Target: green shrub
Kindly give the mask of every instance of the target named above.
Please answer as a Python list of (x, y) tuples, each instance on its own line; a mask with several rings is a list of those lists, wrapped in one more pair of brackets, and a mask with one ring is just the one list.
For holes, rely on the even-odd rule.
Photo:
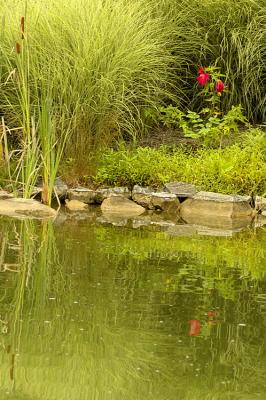
[(103, 154), (100, 166), (95, 177), (95, 182), (100, 184), (119, 185), (128, 185), (132, 187), (134, 184), (160, 186), (169, 181), (183, 181), (193, 183), (199, 186), (202, 190), (218, 192), (228, 194), (232, 193), (239, 194), (266, 194), (266, 141), (265, 134), (255, 131), (248, 134), (243, 145), (238, 144), (222, 149), (199, 149), (194, 154), (183, 148), (169, 148), (163, 147), (156, 149), (146, 147), (130, 150), (123, 147), (116, 151), (110, 150)]

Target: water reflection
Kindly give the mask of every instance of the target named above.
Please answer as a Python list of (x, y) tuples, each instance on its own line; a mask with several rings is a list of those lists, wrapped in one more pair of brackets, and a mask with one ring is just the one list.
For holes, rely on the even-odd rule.
[(15, 221), (1, 218), (0, 223), (0, 356), (0, 399), (9, 399), (127, 400), (228, 399), (249, 399), (264, 398), (266, 393), (265, 379), (266, 367), (265, 337), (266, 307), (265, 275), (266, 233), (262, 230), (240, 234), (235, 238), (178, 237), (170, 238), (159, 232), (135, 231), (125, 228), (106, 227), (90, 224), (85, 219), (78, 222), (66, 220), (58, 227), (51, 222)]

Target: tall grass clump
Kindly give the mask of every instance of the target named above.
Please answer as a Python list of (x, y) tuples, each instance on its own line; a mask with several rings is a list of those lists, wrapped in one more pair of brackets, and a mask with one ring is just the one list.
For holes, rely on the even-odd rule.
[[(188, 54), (192, 52), (191, 46), (185, 45), (179, 60), (171, 52), (175, 45), (171, 25), (167, 23), (167, 18), (158, 14), (152, 2), (141, 0), (132, 1), (122, 0), (70, 0), (66, 2), (53, 0), (41, 1), (28, 0), (25, 8), (25, 1), (18, 0), (11, 10), (6, 2), (2, 0), (0, 13), (2, 20), (0, 53), (1, 75), (0, 95), (2, 100), (1, 111), (8, 125), (22, 126), (22, 134), (20, 139), (25, 139), (23, 131), (30, 132), (31, 126), (31, 117), (35, 118), (37, 131), (39, 126), (37, 117), (41, 90), (51, 94), (52, 105), (57, 119), (63, 116), (64, 122), (62, 130), (57, 127), (58, 139), (65, 135), (66, 121), (72, 134), (67, 149), (68, 155), (86, 156), (94, 144), (108, 144), (122, 132), (127, 132), (132, 138), (142, 129), (141, 111), (147, 106), (156, 107), (166, 98), (175, 98), (182, 95), (182, 84), (175, 90), (176, 74), (176, 67), (186, 63), (186, 47)], [(23, 40), (19, 29), (19, 20), (25, 15), (25, 34)], [(18, 79), (21, 83), (18, 89)]]

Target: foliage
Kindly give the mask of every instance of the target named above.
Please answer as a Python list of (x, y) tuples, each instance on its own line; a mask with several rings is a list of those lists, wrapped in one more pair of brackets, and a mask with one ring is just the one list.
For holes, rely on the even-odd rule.
[[(185, 0), (179, 3), (168, 0), (104, 0), (69, 0), (66, 5), (62, 0), (47, 0), (44, 7), (42, 0), (17, 0), (11, 9), (7, 1), (0, 0), (1, 33), (0, 52), (0, 112), (4, 119), (6, 127), (12, 134), (11, 143), (16, 149), (11, 158), (19, 164), (14, 178), (23, 182), (25, 193), (29, 196), (37, 176), (44, 168), (39, 165), (47, 156), (46, 165), (50, 163), (52, 150), (56, 160), (51, 168), (57, 167), (65, 145), (67, 158), (91, 160), (95, 147), (101, 148), (122, 137), (134, 138), (141, 133), (145, 125), (145, 110), (151, 108), (157, 110), (164, 104), (171, 102), (182, 112), (187, 109), (197, 112), (203, 108), (202, 98), (195, 96), (195, 80), (196, 68), (199, 64), (212, 65), (212, 75), (218, 79), (218, 71), (223, 71), (225, 83), (229, 89), (222, 97), (223, 110), (232, 111), (232, 105), (241, 104), (248, 118), (258, 122), (265, 120), (265, 42), (265, 2), (261, 0), (235, 2), (231, 0), (211, 1)], [(42, 148), (41, 115), (40, 104), (49, 104), (52, 130), (46, 137), (54, 137), (49, 143), (50, 150)], [(208, 122), (210, 131), (203, 130), (201, 135), (207, 144), (218, 135), (218, 117)], [(44, 178), (50, 189), (56, 169)], [(46, 100), (41, 99), (41, 92), (45, 94)], [(193, 135), (198, 130), (190, 127)]]
[(174, 127), (181, 128), (185, 137), (188, 137), (202, 140), (205, 145), (214, 146), (222, 143), (223, 138), (230, 136), (231, 133), (237, 133), (239, 128), (237, 127), (239, 122), (243, 123), (247, 122), (242, 112), (242, 106), (232, 106), (231, 110), (224, 115), (220, 116), (221, 113), (214, 111), (206, 107), (199, 113), (194, 112), (189, 110), (187, 113), (182, 112), (176, 107), (170, 105), (167, 107), (161, 107), (158, 118), (162, 123), (168, 127)]
[(206, 65), (218, 66), (225, 76), (224, 80), (229, 89), (222, 100), (224, 110), (229, 110), (234, 104), (241, 104), (244, 109), (249, 120), (256, 121), (265, 121), (266, 113), (265, 103), (266, 99), (265, 83), (266, 71), (266, 42), (265, 38), (266, 32), (266, 4), (264, 0), (242, 0), (237, 2), (230, 0), (206, 0), (202, 1), (194, 0), (187, 0), (180, 2), (174, 2), (170, 0), (164, 0), (163, 4), (158, 2), (166, 14), (173, 19), (186, 10), (185, 14), (189, 19), (189, 26), (185, 26), (186, 40), (190, 42), (191, 32), (197, 32), (198, 45), (194, 52), (193, 61), (187, 71), (183, 72), (185, 91), (189, 98), (188, 103), (189, 108), (202, 108), (203, 104), (200, 98), (194, 96), (195, 90), (194, 82), (195, 70), (199, 64)]
[[(141, 0), (131, 2), (123, 0), (99, 0), (83, 1), (71, 0), (66, 3), (55, 0), (47, 0), (45, 8), (42, 1), (27, 0), (24, 40), (20, 39), (18, 32), (20, 18), (24, 8), (24, 0), (18, 0), (15, 7), (11, 10), (6, 1), (0, 1), (3, 24), (0, 50), (1, 74), (0, 94), (2, 99), (1, 106), (7, 125), (24, 126), (26, 122), (24, 116), (27, 111), (27, 125), (29, 130), (30, 119), (34, 114), (40, 98), (41, 87), (51, 93), (54, 106), (65, 105), (56, 112), (67, 120), (73, 130), (72, 140), (68, 148), (69, 153), (86, 154), (95, 141), (98, 145), (108, 143), (122, 131), (134, 136), (141, 128), (140, 109), (146, 106), (157, 106), (166, 97), (175, 98), (173, 84), (176, 80), (176, 67), (183, 62), (186, 53), (191, 54), (193, 46), (185, 44), (180, 49), (180, 57), (171, 55), (172, 48), (176, 46), (171, 38), (171, 27), (167, 22), (166, 16), (158, 16), (152, 3)], [(23, 56), (26, 62), (22, 65), (24, 84), (19, 86), (24, 92), (20, 94), (16, 88), (17, 78)], [(175, 90), (178, 96), (184, 95), (180, 84)], [(20, 47), (20, 53), (16, 54), (15, 47), (16, 41)], [(27, 100), (27, 109), (20, 104), (23, 93), (24, 105)], [(64, 128), (57, 131), (60, 136), (65, 134)], [(175, 32), (182, 30), (178, 27)]]
[(198, 149), (194, 154), (183, 148), (172, 148), (162, 147), (158, 149), (148, 148), (138, 148), (131, 150), (121, 146), (117, 151), (111, 150), (104, 153), (95, 179), (97, 183), (116, 185), (126, 185), (133, 186), (134, 184), (160, 186), (168, 181), (183, 181), (193, 183), (206, 190), (224, 193), (249, 194), (262, 194), (266, 192), (266, 149), (265, 144), (266, 140), (264, 132), (251, 130), (246, 136), (243, 144), (236, 144), (223, 149)]

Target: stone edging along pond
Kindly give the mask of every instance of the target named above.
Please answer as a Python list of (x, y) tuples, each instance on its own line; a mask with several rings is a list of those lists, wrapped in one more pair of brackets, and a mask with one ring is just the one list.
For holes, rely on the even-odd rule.
[[(97, 221), (118, 224), (118, 221), (134, 220), (135, 225), (141, 226), (149, 224), (167, 226), (173, 230), (173, 226), (187, 225), (200, 226), (222, 229), (242, 229), (250, 224), (259, 213), (263, 221), (262, 226), (266, 221), (266, 198), (257, 196), (254, 200), (250, 196), (226, 195), (217, 193), (200, 191), (192, 184), (180, 182), (173, 182), (166, 184), (161, 190), (155, 190), (149, 187), (134, 186), (132, 192), (126, 187), (100, 188), (95, 190), (82, 187), (70, 189), (59, 179), (55, 189), (61, 201), (66, 203), (66, 209), (74, 216), (78, 213), (88, 211), (90, 205), (99, 205), (102, 215)], [(15, 198), (6, 192), (0, 190), (0, 214), (9, 216), (22, 217), (44, 218), (55, 217), (56, 211), (32, 199), (28, 200)], [(160, 218), (158, 223), (158, 214)]]

